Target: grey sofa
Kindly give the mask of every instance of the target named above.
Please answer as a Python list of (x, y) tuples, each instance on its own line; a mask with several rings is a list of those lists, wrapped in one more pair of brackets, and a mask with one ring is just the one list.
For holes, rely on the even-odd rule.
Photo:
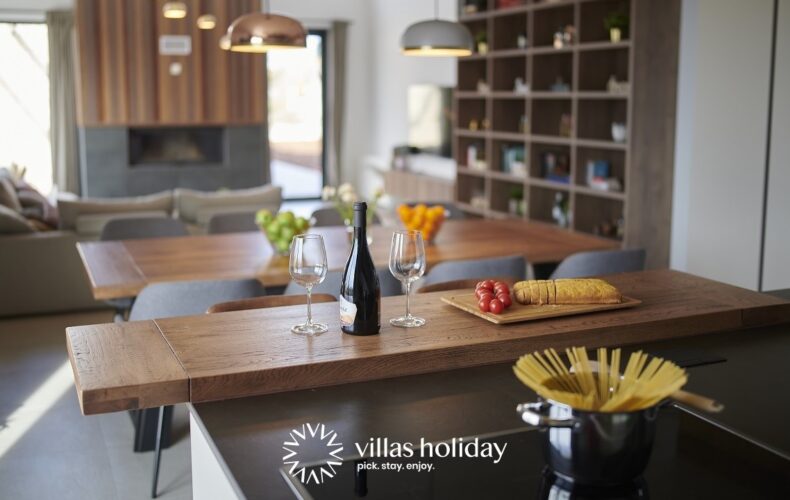
[(113, 218), (147, 216), (178, 217), (187, 222), (191, 232), (198, 234), (205, 232), (205, 225), (213, 213), (265, 208), (277, 212), (281, 203), (281, 188), (274, 186), (263, 186), (259, 188), (214, 193), (184, 192), (186, 204), (183, 216), (179, 213), (179, 193), (162, 193), (134, 199), (86, 199), (61, 201), (58, 206), (61, 213), (61, 229), (57, 231), (0, 234), (0, 317), (84, 310), (107, 307), (103, 302), (95, 301), (92, 297), (87, 276), (76, 248), (77, 242), (97, 239), (105, 223)]

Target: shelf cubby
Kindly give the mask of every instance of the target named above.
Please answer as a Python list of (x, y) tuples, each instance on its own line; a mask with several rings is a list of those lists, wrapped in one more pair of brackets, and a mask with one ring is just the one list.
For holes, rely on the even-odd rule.
[(569, 25), (574, 25), (575, 19), (574, 8), (574, 4), (559, 4), (559, 5), (533, 11), (533, 29), (534, 33), (533, 42), (535, 47), (544, 47), (553, 45), (555, 32), (563, 29)]
[(554, 84), (560, 79), (569, 86), (569, 90), (574, 88), (573, 75), (573, 54), (569, 52), (558, 52), (533, 55), (533, 61), (531, 87), (531, 91), (551, 91)]
[(509, 204), (513, 194), (520, 193), (520, 200), (524, 200), (525, 192), (523, 182), (502, 180), (498, 179), (491, 181), (490, 204), (490, 209), (496, 212), (513, 216), (520, 216), (518, 213), (510, 213)]
[(497, 132), (522, 133), (521, 126), (522, 121), (526, 116), (526, 101), (522, 98), (515, 98), (499, 99), (493, 99), (492, 106), (492, 131)]
[(472, 59), (468, 60), (460, 59), (458, 65), (459, 65), (458, 78), (458, 89), (462, 91), (477, 91), (477, 84), (479, 80), (487, 81), (487, 67), (488, 63), (487, 59)]
[[(583, 43), (588, 42), (609, 41), (610, 37), (609, 33), (605, 27), (605, 20), (608, 15), (613, 12), (619, 12), (629, 14), (630, 5), (628, 0), (595, 0), (582, 3), (580, 15), (581, 20), (580, 33), (580, 41)], [(627, 31), (621, 35), (623, 40), (627, 39), (628, 33)]]
[(563, 115), (570, 115), (572, 111), (572, 104), (571, 100), (559, 99), (532, 100), (531, 107), (530, 129), (532, 134), (559, 137), (566, 137), (560, 134), (560, 124)]
[(486, 158), (486, 139), (469, 137), (457, 137), (457, 146), (455, 150), (456, 161), (458, 165), (469, 168), (473, 168), (473, 165), (470, 165), (468, 159), (469, 147), (474, 145), (477, 149), (477, 153), (478, 159), (485, 160)]
[(498, 51), (513, 49), (518, 49), (518, 41), (519, 35), (528, 35), (527, 27), (528, 17), (525, 12), (519, 12), (498, 16), (493, 19), (494, 30), (491, 50)]
[(529, 186), (528, 203), (528, 213), (530, 219), (554, 224), (555, 222), (552, 213), (556, 197), (559, 192), (563, 196), (568, 197), (569, 193), (562, 189), (557, 189), (539, 186), (533, 184)]
[(609, 78), (613, 75), (619, 81), (629, 81), (629, 52), (628, 48), (619, 47), (605, 50), (584, 51), (579, 54), (579, 78), (578, 89), (584, 91), (606, 91)]
[(526, 61), (526, 57), (522, 55), (521, 56), (505, 57), (499, 57), (492, 60), (493, 68), (493, 85), (492, 89), (495, 91), (514, 91), (516, 78), (521, 78), (525, 83), (527, 80)]
[(587, 186), (587, 163), (591, 161), (605, 161), (609, 163), (610, 169), (610, 176), (618, 179), (624, 188), (626, 184), (626, 169), (625, 167), (626, 157), (625, 151), (606, 149), (600, 149), (585, 147), (576, 147), (576, 153), (575, 184), (578, 186)]
[[(610, 238), (619, 239), (616, 234), (618, 221), (623, 218), (623, 201), (619, 200), (585, 194), (580, 193), (576, 193), (575, 198), (575, 211), (574, 226), (577, 230)], [(607, 233), (607, 227), (610, 231)]]
[(457, 122), (456, 126), (460, 129), (470, 130), (470, 124), (474, 121), (476, 122), (479, 129), (487, 115), (487, 106), (485, 98), (477, 97), (479, 98), (474, 98), (464, 99), (462, 104), (458, 106), (457, 115)]
[(462, 203), (470, 205), (474, 196), (486, 196), (486, 179), (479, 176), (460, 174), (457, 179), (457, 183), (456, 187), (457, 191), (457, 199)]
[[(526, 167), (527, 163), (527, 151), (524, 141), (493, 140), (492, 143), (492, 155), (491, 153), (492, 162), (488, 168), (493, 172), (500, 172), (515, 176), (519, 175), (517, 171), (514, 171), (512, 165), (510, 171), (506, 170), (505, 162), (507, 161), (506, 155), (506, 151), (520, 148), (521, 151), (520, 160)], [(511, 161), (518, 161), (519, 160), (511, 158)], [(520, 176), (525, 178), (525, 175)]]
[(581, 139), (587, 139), (603, 141), (613, 141), (612, 128), (612, 123), (623, 123), (627, 125), (627, 102), (622, 100), (579, 100), (578, 105), (577, 136)]
[(562, 183), (561, 179), (548, 179), (546, 169), (547, 155), (554, 155), (554, 160), (559, 167), (566, 167), (568, 175), (568, 182), (570, 181), (571, 167), (571, 147), (566, 145), (547, 144), (532, 142), (530, 152), (529, 172), (532, 179), (545, 180), (552, 182)]

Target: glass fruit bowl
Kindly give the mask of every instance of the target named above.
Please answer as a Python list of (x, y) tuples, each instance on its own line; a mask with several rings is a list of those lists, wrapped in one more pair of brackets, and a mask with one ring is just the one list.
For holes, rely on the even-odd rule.
[(256, 225), (258, 226), (267, 238), (271, 245), (275, 254), (281, 256), (288, 256), (290, 252), (290, 245), (294, 236), (306, 233), (310, 228), (310, 224), (308, 220), (302, 217), (297, 217), (290, 211), (285, 211), (274, 214), (268, 210), (263, 209), (257, 212), (255, 218)]
[(398, 207), (397, 211), (399, 218), (405, 229), (419, 231), (422, 233), (423, 240), (427, 243), (432, 243), (439, 231), (446, 217), (446, 211), (444, 207), (440, 205), (428, 206), (424, 204), (418, 204), (411, 206), (403, 204)]

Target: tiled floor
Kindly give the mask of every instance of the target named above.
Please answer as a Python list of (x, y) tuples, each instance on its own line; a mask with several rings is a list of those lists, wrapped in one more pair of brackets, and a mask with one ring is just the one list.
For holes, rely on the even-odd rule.
[[(73, 325), (100, 323), (112, 321), (110, 312), (94, 312), (7, 319), (0, 319), (0, 499), (41, 499), (45, 498), (78, 499), (144, 499), (150, 497), (153, 462), (153, 453), (134, 453), (131, 449), (133, 429), (127, 412), (87, 417), (81, 415), (65, 348), (64, 328)], [(160, 496), (164, 499), (191, 498), (191, 482), (187, 412), (184, 406), (176, 407), (174, 419), (175, 444), (163, 452), (159, 486)]]

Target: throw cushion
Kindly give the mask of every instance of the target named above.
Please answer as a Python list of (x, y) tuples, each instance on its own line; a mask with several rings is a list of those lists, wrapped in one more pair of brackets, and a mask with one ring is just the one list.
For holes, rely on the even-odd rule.
[(209, 214), (219, 212), (236, 212), (263, 209), (267, 209), (273, 212), (278, 211), (282, 201), (282, 190), (279, 186), (266, 185), (254, 188), (233, 190), (225, 190), (213, 192), (206, 192), (187, 189), (176, 189), (175, 193), (178, 216), (185, 222), (205, 224), (210, 217)]
[(140, 212), (160, 212), (171, 213), (173, 208), (173, 194), (169, 191), (145, 196), (122, 198), (85, 198), (78, 200), (58, 200), (58, 209), (60, 217), (60, 229), (76, 230), (78, 217), (89, 215), (125, 214)]
[(17, 192), (18, 198), (22, 207), (22, 214), (29, 219), (35, 219), (53, 228), (58, 228), (58, 215), (57, 210), (49, 201), (49, 200), (33, 188), (23, 188)]
[(22, 205), (21, 205), (17, 195), (16, 189), (12, 180), (7, 177), (0, 177), (0, 205), (8, 208), (17, 212), (22, 211)]
[(0, 235), (18, 234), (31, 233), (35, 232), (34, 227), (19, 213), (5, 206), (0, 205)]

